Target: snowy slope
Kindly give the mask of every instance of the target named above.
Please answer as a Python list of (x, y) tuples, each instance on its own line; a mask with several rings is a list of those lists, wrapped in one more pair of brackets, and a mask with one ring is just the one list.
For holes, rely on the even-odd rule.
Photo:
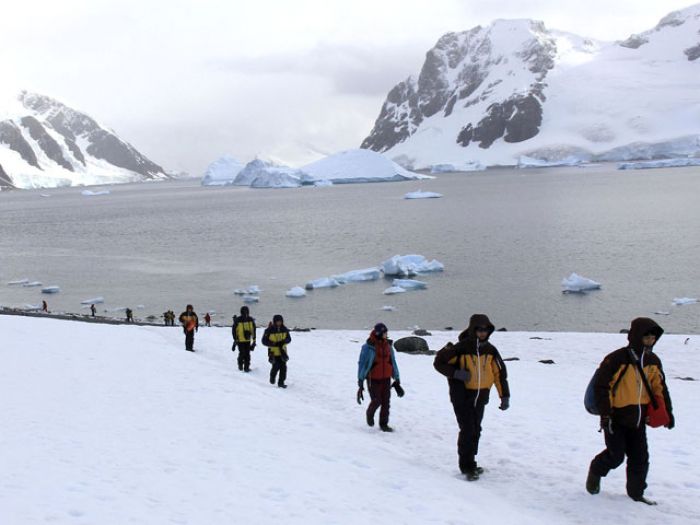
[(151, 161), (122, 139), (87, 115), (71, 108), (49, 97), (23, 91), (18, 96), (0, 102), (0, 186), (30, 188), (129, 182), (168, 178), (162, 168)]
[[(253, 371), (249, 376), (235, 370), (235, 355), (230, 352), (230, 328), (200, 328), (193, 355), (184, 351), (180, 328), (112, 326), (0, 316), (0, 331), (4, 334), (0, 372), (0, 465), (0, 513), (3, 523), (198, 524), (262, 523), (483, 523), (496, 524), (587, 523), (682, 524), (699, 523), (700, 453), (695, 445), (700, 427), (697, 382), (679, 381), (676, 376), (700, 377), (698, 337), (663, 336), (657, 349), (664, 362), (675, 407), (677, 429), (650, 430), (651, 466), (647, 495), (661, 502), (655, 509), (632, 502), (624, 493), (624, 467), (604, 479), (601, 495), (589, 496), (583, 486), (589, 459), (603, 447), (595, 418), (583, 412), (582, 393), (597, 363), (605, 353), (624, 344), (623, 334), (494, 333), (493, 340), (505, 357), (516, 356), (521, 360), (508, 363), (513, 407), (502, 413), (493, 401), (487, 408), (479, 460), (488, 470), (479, 482), (469, 483), (459, 477), (456, 462), (456, 427), (444, 379), (432, 369), (432, 357), (397, 355), (406, 397), (392, 400), (391, 423), (397, 431), (389, 436), (364, 425), (364, 408), (355, 403), (357, 357), (365, 332), (325, 331), (291, 334), (288, 391), (281, 390), (267, 383), (268, 366), (263, 349), (253, 352)], [(456, 333), (428, 337), (431, 348), (438, 348)], [(542, 358), (553, 358), (555, 366), (538, 363)]]
[(548, 30), (543, 23), (529, 20), (497, 20), (488, 26), (444, 35), (428, 53), (420, 75), (401, 82), (389, 94), (371, 133), (361, 147), (385, 153), (389, 157), (415, 169), (442, 163), (480, 162), (487, 165), (516, 165), (520, 156), (551, 162), (579, 160), (620, 160), (665, 158), (700, 154), (700, 4), (668, 15), (653, 29), (619, 42), (600, 42), (564, 32)]

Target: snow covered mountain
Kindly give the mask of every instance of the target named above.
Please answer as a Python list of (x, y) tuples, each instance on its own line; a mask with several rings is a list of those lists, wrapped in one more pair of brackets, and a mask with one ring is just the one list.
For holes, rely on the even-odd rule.
[(410, 168), (425, 168), (441, 163), (480, 162), (487, 165), (513, 165), (523, 158), (546, 163), (565, 163), (582, 161), (648, 159), (700, 155), (700, 4), (666, 15), (655, 28), (619, 42), (602, 42), (546, 28), (542, 22), (527, 20), (497, 20), (488, 26), (444, 35), (428, 53), (419, 76), (406, 79), (390, 91), (373, 129), (360, 147), (380, 152)]
[(49, 97), (33, 93), (22, 91), (19, 96), (0, 109), (0, 187), (32, 188), (128, 182), (167, 178), (163, 168), (151, 161), (110, 130), (100, 125), (92, 118)]

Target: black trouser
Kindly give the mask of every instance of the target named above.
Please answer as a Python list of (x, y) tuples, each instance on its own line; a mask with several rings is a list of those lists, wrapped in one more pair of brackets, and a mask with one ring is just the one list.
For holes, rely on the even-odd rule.
[(478, 453), (478, 449), (481, 432), (481, 426), (485, 406), (488, 402), (488, 391), (467, 390), (462, 382), (450, 381), (450, 397), (458, 424), (460, 429), (457, 442), (460, 471), (464, 472), (476, 468), (476, 462), (475, 458)]
[(270, 373), (270, 381), (273, 385), (275, 383), (275, 379), (279, 371), (278, 385), (284, 385), (286, 380), (287, 372), (287, 366), (286, 361), (283, 357), (279, 356), (274, 356)]
[(368, 388), (371, 400), (367, 410), (367, 418), (373, 418), (377, 409), (380, 408), (379, 424), (382, 426), (388, 425), (390, 409), (391, 385), (391, 378), (386, 379), (369, 379), (368, 384)]
[(195, 329), (188, 331), (185, 328), (185, 342), (186, 350), (193, 350)]
[(250, 362), (251, 342), (241, 342), (236, 344), (239, 351), (237, 361), (239, 370), (250, 371)]
[(632, 428), (613, 423), (612, 427), (613, 433), (604, 430), (606, 449), (592, 460), (590, 467), (593, 473), (602, 477), (606, 476), (610, 470), (615, 469), (623, 463), (625, 456), (627, 456), (627, 482), (626, 487), (628, 495), (634, 499), (642, 496), (647, 485), (646, 480), (649, 467), (649, 458), (645, 424), (638, 428)]

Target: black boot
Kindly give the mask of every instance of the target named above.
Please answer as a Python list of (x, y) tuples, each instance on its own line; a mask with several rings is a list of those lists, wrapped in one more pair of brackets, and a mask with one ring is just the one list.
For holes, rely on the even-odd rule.
[(392, 432), (394, 431), (392, 427), (391, 427), (387, 424), (380, 424), (380, 430), (383, 432)]
[(374, 420), (374, 416), (367, 412), (366, 415), (366, 421), (368, 426), (373, 427), (375, 423)]
[(594, 473), (592, 469), (589, 470), (586, 482), (586, 488), (587, 492), (593, 495), (600, 493), (600, 483), (601, 477)]
[(642, 496), (631, 497), (634, 501), (644, 503), (651, 506), (657, 505), (657, 502), (646, 498), (642, 495)]

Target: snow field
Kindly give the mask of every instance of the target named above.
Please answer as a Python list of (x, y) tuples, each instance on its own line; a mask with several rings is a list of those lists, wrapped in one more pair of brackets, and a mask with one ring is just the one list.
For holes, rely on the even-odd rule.
[[(624, 334), (599, 334), (496, 332), (491, 339), (505, 357), (518, 356), (520, 361), (507, 362), (512, 393), (511, 410), (498, 411), (495, 388), (486, 410), (479, 461), (488, 470), (478, 482), (468, 483), (458, 475), (456, 452), (457, 429), (444, 378), (432, 369), (432, 356), (396, 355), (407, 396), (392, 399), (391, 423), (397, 432), (386, 435), (364, 424), (368, 394), (362, 407), (355, 403), (357, 359), (365, 331), (317, 331), (291, 334), (288, 391), (269, 385), (265, 347), (253, 351), (251, 374), (237, 371), (229, 328), (201, 328), (195, 337), (196, 354), (186, 353), (181, 329), (106, 325), (2, 316), (0, 328), (5, 335), (0, 372), (0, 407), (4, 430), (0, 434), (0, 515), (5, 523), (101, 523), (359, 523), (370, 519), (397, 523), (699, 523), (700, 474), (696, 441), (699, 430), (698, 382), (680, 381), (676, 376), (700, 378), (700, 338), (665, 334), (656, 348), (665, 365), (678, 426), (675, 430), (649, 429), (651, 465), (647, 495), (661, 503), (654, 509), (633, 502), (624, 494), (624, 466), (603, 479), (601, 495), (589, 496), (583, 486), (590, 458), (604, 448), (595, 417), (586, 414), (581, 401), (586, 385), (602, 356), (626, 343)], [(458, 336), (456, 332), (435, 332), (427, 339), (434, 350)], [(410, 332), (389, 332), (396, 339)], [(538, 363), (548, 357), (555, 365)]]

